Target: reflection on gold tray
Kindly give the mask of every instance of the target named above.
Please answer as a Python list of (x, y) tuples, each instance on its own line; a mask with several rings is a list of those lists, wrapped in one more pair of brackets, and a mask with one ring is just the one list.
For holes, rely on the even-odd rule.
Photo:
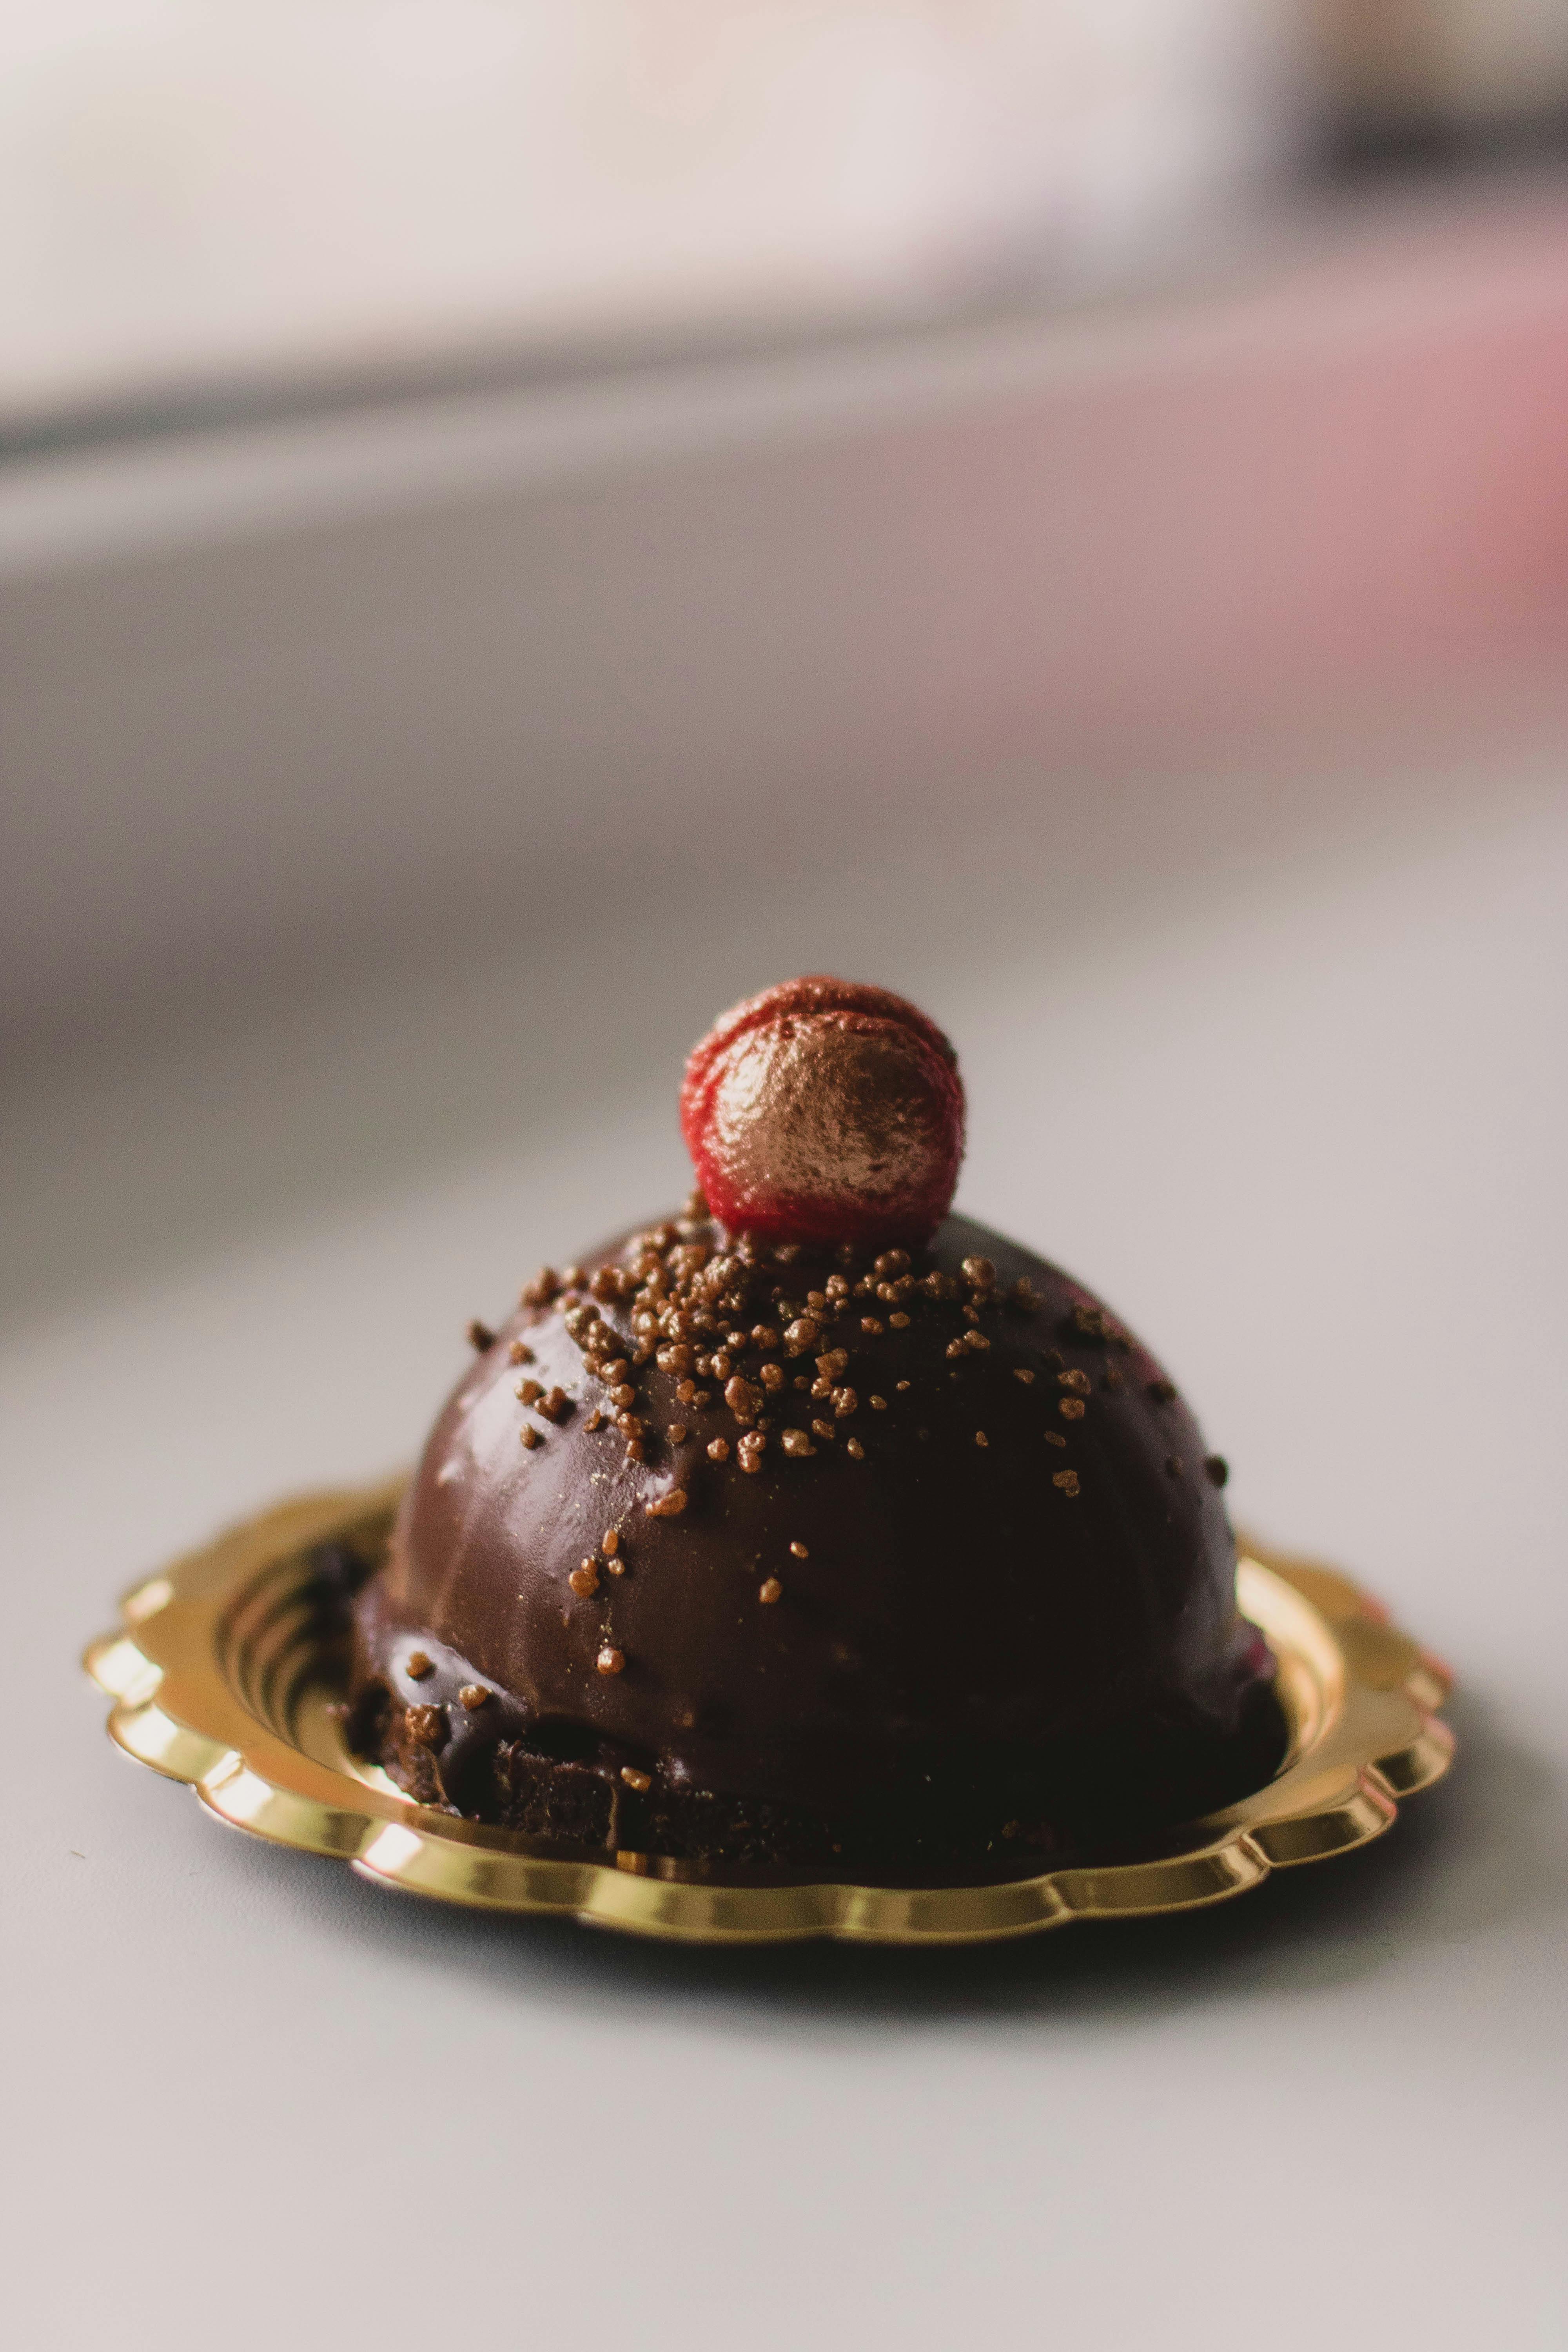
[(1436, 1714), (1449, 1687), (1446, 1670), (1390, 1624), (1380, 1607), (1345, 1577), (1290, 1560), (1244, 1556), (1239, 1571), (1240, 1603), (1274, 1647), (1291, 1741), (1282, 1769), (1267, 1788), (1137, 1853), (1010, 1881), (904, 1888), (728, 1874), (641, 1854), (565, 1854), (542, 1843), (423, 1809), (344, 1748), (310, 1594), (312, 1549), (337, 1540), (368, 1551), (384, 1538), (402, 1481), (364, 1492), (310, 1496), (280, 1506), (142, 1584), (122, 1603), (123, 1629), (92, 1644), (84, 1664), (114, 1703), (109, 1730), (131, 1757), (187, 1784), (224, 1821), (277, 1843), (345, 1861), (375, 1883), (489, 1910), (567, 1915), (631, 1933), (705, 1941), (767, 1941), (819, 1936), (911, 1944), (990, 1940), (1089, 1918), (1168, 1912), (1218, 1901), (1260, 1883), (1271, 1869), (1331, 1856), (1366, 1843), (1392, 1823), (1400, 1801), (1438, 1780), (1452, 1760), (1453, 1738)]

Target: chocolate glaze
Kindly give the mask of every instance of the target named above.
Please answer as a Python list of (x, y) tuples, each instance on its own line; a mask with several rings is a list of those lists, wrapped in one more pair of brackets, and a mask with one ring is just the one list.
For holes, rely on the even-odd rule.
[[(524, 1306), (467, 1372), (437, 1424), (398, 1518), (386, 1563), (356, 1601), (353, 1720), (357, 1740), (422, 1801), (589, 1846), (617, 1844), (742, 1862), (839, 1857), (845, 1865), (954, 1866), (1010, 1841), (1060, 1855), (1205, 1810), (1269, 1777), (1283, 1741), (1266, 1645), (1235, 1609), (1235, 1541), (1197, 1425), (1154, 1360), (1064, 1273), (966, 1219), (950, 1216), (903, 1271), (873, 1273), (871, 1253), (733, 1244), (704, 1218), (663, 1228), (659, 1250), (686, 1276), (698, 1255), (730, 1251), (684, 1296), (711, 1322), (689, 1339), (699, 1358), (735, 1328), (784, 1328), (832, 1277), (895, 1293), (853, 1296), (799, 1341), (736, 1350), (727, 1374), (697, 1376), (706, 1404), (677, 1397), (689, 1365), (633, 1364), (635, 1299), (573, 1292)], [(632, 1461), (595, 1363), (627, 1361), (646, 1459)], [(768, 1422), (757, 1470), (740, 1466), (748, 1412)], [(795, 1385), (800, 1377), (855, 1391), (850, 1409)], [(738, 1373), (753, 1391), (738, 1419), (724, 1392)], [(636, 1242), (591, 1260), (585, 1273), (626, 1264)], [(582, 1595), (568, 1580), (594, 1560), (597, 1589)], [(648, 1509), (677, 1488), (688, 1500), (675, 1516)], [(803, 1431), (810, 1454), (785, 1453), (784, 1430)], [(849, 1360), (819, 1376), (816, 1358), (840, 1349)], [(783, 1367), (784, 1386), (762, 1389), (763, 1361)], [(525, 1378), (546, 1392), (534, 1405), (519, 1401)], [(616, 1575), (603, 1546), (617, 1532)]]

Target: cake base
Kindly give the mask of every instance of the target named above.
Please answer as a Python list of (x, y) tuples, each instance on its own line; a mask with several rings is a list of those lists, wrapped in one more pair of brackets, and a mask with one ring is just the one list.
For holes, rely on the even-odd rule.
[(1286, 1755), (1289, 1728), (1276, 1694), (1263, 1685), (1247, 1692), (1237, 1734), (1225, 1739), (1176, 1729), (1139, 1738), (1063, 1741), (1053, 1758), (931, 1754), (875, 1796), (833, 1815), (698, 1788), (674, 1789), (627, 1763), (552, 1754), (505, 1723), (494, 1697), (486, 1703), (487, 1730), (464, 1760), (460, 1804), (448, 1802), (439, 1760), (424, 1740), (418, 1714), (372, 1684), (344, 1718), (350, 1751), (379, 1767), (416, 1803), (537, 1839), (610, 1853), (627, 1849), (703, 1864), (839, 1869), (886, 1876), (963, 1873), (1002, 1854), (1058, 1864), (1131, 1849), (1155, 1832), (1216, 1810), (1268, 1783)]

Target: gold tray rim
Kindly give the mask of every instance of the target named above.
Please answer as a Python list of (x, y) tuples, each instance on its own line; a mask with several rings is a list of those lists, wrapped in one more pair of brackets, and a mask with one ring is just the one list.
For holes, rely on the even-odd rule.
[(225, 1632), (242, 1599), (307, 1551), (394, 1507), (403, 1476), (365, 1488), (309, 1494), (280, 1503), (139, 1582), (122, 1600), (121, 1626), (89, 1644), (82, 1664), (111, 1705), (108, 1732), (132, 1759), (187, 1785), (221, 1821), (280, 1845), (342, 1861), (379, 1885), (492, 1912), (563, 1916), (637, 1936), (711, 1943), (765, 1943), (816, 1937), (913, 1945), (993, 1941), (1087, 1920), (1169, 1914), (1226, 1900), (1261, 1884), (1272, 1871), (1352, 1852), (1391, 1827), (1402, 1801), (1441, 1779), (1454, 1758), (1454, 1737), (1438, 1712), (1452, 1685), (1447, 1668), (1394, 1624), (1372, 1594), (1341, 1572), (1246, 1543), (1237, 1572), (1242, 1607), (1265, 1627), (1293, 1689), (1297, 1737), (1279, 1776), (1236, 1805), (1191, 1824), (1154, 1856), (1050, 1870), (1015, 1880), (917, 1887), (805, 1880), (763, 1884), (669, 1874), (654, 1857), (621, 1853), (605, 1861), (554, 1855), (515, 1835), (422, 1809), (378, 1775), (366, 1780), (281, 1735), (237, 1688), (224, 1661)]

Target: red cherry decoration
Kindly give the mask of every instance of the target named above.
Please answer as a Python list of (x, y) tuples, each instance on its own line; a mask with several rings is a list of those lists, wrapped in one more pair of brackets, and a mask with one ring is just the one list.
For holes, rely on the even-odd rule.
[(913, 1004), (882, 989), (816, 975), (782, 983), (731, 1009), (693, 1050), (680, 1095), (682, 1130), (710, 1211), (728, 1229), (795, 1242), (921, 1242), (929, 1237), (951, 1204), (963, 1148), (964, 1098), (952, 1045)]

